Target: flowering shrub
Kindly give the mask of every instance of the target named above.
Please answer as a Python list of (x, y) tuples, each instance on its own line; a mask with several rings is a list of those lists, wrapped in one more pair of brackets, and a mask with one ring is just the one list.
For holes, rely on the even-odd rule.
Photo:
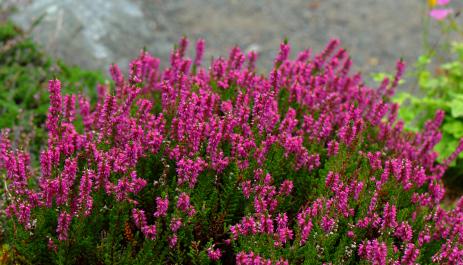
[(255, 74), (256, 53), (243, 54), (238, 47), (232, 49), (228, 59), (214, 59), (208, 69), (202, 67), (203, 41), (197, 43), (195, 60), (186, 57), (188, 41), (183, 38), (171, 56), (170, 68), (160, 71), (159, 60), (144, 52), (130, 63), (128, 79), (124, 77), (116, 64), (109, 68), (116, 87), (100, 86), (97, 103), (93, 105), (82, 95), (62, 95), (60, 80), (49, 81), (50, 105), (47, 118), (48, 143), (41, 153), (39, 171), (29, 167), (29, 154), (12, 148), (5, 130), (0, 142), (0, 166), (5, 173), (6, 212), (5, 237), (13, 249), (12, 258), (26, 257), (31, 263), (166, 264), (205, 264), (209, 263), (238, 264), (411, 264), (422, 263), (461, 264), (463, 260), (463, 199), (451, 209), (443, 209), (440, 204), (445, 192), (441, 178), (447, 166), (463, 150), (463, 143), (442, 163), (436, 163), (437, 154), (432, 150), (442, 137), (439, 128), (444, 115), (441, 111), (418, 133), (405, 132), (403, 122), (397, 119), (399, 105), (389, 102), (404, 70), (403, 61), (398, 62), (396, 76), (391, 80), (385, 79), (377, 90), (364, 86), (360, 75), (350, 75), (351, 60), (337, 40), (330, 42), (324, 51), (314, 56), (306, 49), (290, 60), (290, 45), (283, 41), (271, 72), (266, 76)]

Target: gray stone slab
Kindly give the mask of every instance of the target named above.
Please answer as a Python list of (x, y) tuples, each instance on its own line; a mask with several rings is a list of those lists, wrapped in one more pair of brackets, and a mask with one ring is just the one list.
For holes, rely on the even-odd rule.
[(33, 30), (33, 36), (48, 51), (68, 63), (91, 69), (106, 69), (109, 64), (115, 62), (125, 68), (129, 60), (138, 54), (139, 50), (145, 47), (167, 63), (172, 45), (184, 34), (193, 41), (199, 38), (206, 39), (206, 58), (219, 55), (226, 56), (229, 49), (235, 45), (241, 46), (244, 50), (255, 49), (261, 53), (260, 66), (269, 69), (282, 39), (286, 37), (291, 41), (294, 51), (310, 47), (317, 51), (322, 49), (330, 38), (339, 38), (350, 52), (359, 71), (370, 72), (394, 69), (395, 61), (401, 57), (412, 63), (421, 52), (422, 40), (422, 15), (427, 1), (415, 0), (325, 0), (314, 1), (293, 0), (279, 1), (257, 0), (219, 0), (215, 1), (201, 0), (170, 1), (152, 0), (37, 0), (21, 4), (12, 19), (22, 27), (27, 29), (35, 19), (44, 14), (44, 20)]

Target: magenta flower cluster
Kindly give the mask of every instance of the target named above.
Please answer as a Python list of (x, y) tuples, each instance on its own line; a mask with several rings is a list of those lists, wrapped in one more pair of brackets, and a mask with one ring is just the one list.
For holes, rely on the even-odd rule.
[[(212, 262), (230, 257), (226, 253), (232, 249), (236, 264), (296, 264), (309, 255), (297, 256), (306, 249), (316, 249), (314, 258), (327, 263), (335, 262), (324, 244), (337, 236), (348, 242), (338, 252), (337, 263), (357, 258), (375, 264), (415, 264), (432, 250), (429, 262), (445, 264), (463, 264), (463, 200), (459, 200), (453, 209), (445, 210), (440, 204), (446, 193), (441, 180), (447, 166), (463, 149), (463, 143), (444, 164), (438, 164), (433, 149), (440, 139), (439, 127), (443, 119), (443, 112), (438, 112), (434, 120), (428, 122), (424, 131), (415, 134), (405, 131), (403, 122), (397, 119), (398, 105), (387, 100), (393, 95), (404, 70), (404, 62), (398, 61), (396, 77), (392, 80), (385, 79), (378, 89), (366, 87), (359, 74), (351, 75), (351, 59), (345, 50), (339, 48), (339, 41), (332, 40), (320, 54), (312, 55), (310, 50), (301, 51), (294, 60), (290, 58), (291, 45), (283, 42), (269, 75), (258, 75), (255, 70), (256, 53), (245, 54), (236, 46), (227, 58), (214, 59), (208, 69), (201, 64), (205, 45), (203, 40), (197, 42), (195, 60), (187, 58), (188, 40), (184, 38), (172, 52), (169, 67), (161, 71), (159, 60), (144, 51), (130, 63), (129, 75), (126, 79), (116, 64), (109, 68), (115, 86), (99, 85), (96, 105), (82, 95), (62, 95), (59, 79), (49, 81), (50, 105), (47, 121), (48, 141), (40, 155), (40, 169), (37, 174), (30, 165), (30, 157), (26, 152), (12, 148), (6, 130), (0, 139), (0, 167), (6, 172), (7, 214), (28, 230), (34, 231), (35, 211), (50, 207), (59, 213), (51, 240), (66, 241), (72, 236), (72, 224), (92, 215), (104, 214), (96, 195), (111, 197), (118, 203), (128, 203), (131, 208), (131, 221), (144, 238), (165, 245), (173, 251), (186, 247), (181, 242), (183, 229), (194, 226), (198, 213), (205, 211), (206, 202), (194, 200), (196, 191), (203, 178), (212, 178), (210, 190), (217, 189), (224, 178), (233, 178), (235, 191), (244, 201), (242, 216), (236, 216), (236, 222), (225, 224), (225, 237), (212, 237), (212, 246), (204, 247), (203, 251)], [(161, 159), (165, 169), (154, 183), (149, 182), (142, 171), (136, 169), (141, 160), (154, 155)], [(150, 198), (152, 208), (140, 203), (138, 195), (147, 190), (160, 195)], [(284, 178), (276, 171), (275, 166), (288, 170)], [(176, 189), (165, 188), (172, 182)], [(81, 121), (81, 127), (76, 126), (76, 120)]]

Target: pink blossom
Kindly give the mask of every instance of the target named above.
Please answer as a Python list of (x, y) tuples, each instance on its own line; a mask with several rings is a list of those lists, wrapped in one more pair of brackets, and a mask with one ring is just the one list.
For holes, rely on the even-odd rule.
[(177, 245), (178, 239), (177, 235), (174, 234), (174, 235), (168, 238), (169, 246), (170, 248), (174, 248)]
[(141, 228), (141, 229), (143, 233), (148, 239), (153, 240), (156, 238), (157, 232), (156, 225), (146, 225)]
[(439, 21), (443, 20), (449, 16), (453, 11), (453, 9), (449, 9), (439, 8), (438, 9), (434, 9), (429, 12), (429, 16), (430, 16), (434, 19)]
[(171, 231), (175, 233), (176, 232), (178, 231), (182, 224), (182, 220), (179, 218), (172, 218), (170, 223), (170, 227)]
[(381, 242), (380, 242), (375, 239), (376, 240), (367, 241), (359, 245), (358, 252), (359, 256), (360, 256), (374, 264), (381, 265), (386, 265), (387, 251), (387, 247), (385, 243)]
[(163, 199), (164, 198), (158, 197), (156, 199), (157, 209), (155, 213), (154, 214), (155, 217), (160, 217), (164, 216), (164, 218), (167, 214), (168, 207), (169, 201), (167, 197)]
[(59, 215), (58, 220), (58, 225), (56, 231), (58, 234), (58, 239), (61, 241), (67, 240), (69, 227), (71, 223), (72, 217), (69, 213), (65, 212), (61, 212)]
[(280, 191), (279, 189), (280, 194), (288, 196), (291, 192), (293, 188), (293, 182), (290, 180), (284, 180), (280, 187)]
[(182, 210), (185, 211), (189, 208), (190, 204), (190, 198), (187, 193), (182, 193), (179, 197), (178, 201), (177, 202), (177, 207)]
[(137, 209), (134, 208), (132, 211), (132, 216), (134, 220), (136, 226), (139, 228), (145, 227), (147, 224), (145, 213), (143, 210)]
[(452, 0), (437, 0), (437, 4), (442, 6), (445, 5), (449, 4), (451, 1)]
[(194, 60), (194, 65), (198, 67), (200, 66), (202, 58), (204, 53), (205, 45), (205, 41), (202, 39), (201, 39), (197, 41), (196, 46), (196, 56)]
[(212, 247), (208, 248), (207, 251), (208, 256), (210, 260), (215, 261), (219, 260), (222, 255), (222, 253), (220, 249), (218, 248), (214, 250), (212, 245)]
[(420, 251), (418, 248), (417, 249), (413, 243), (408, 243), (410, 244), (407, 244), (404, 254), (401, 260), (401, 264), (408, 265), (412, 265), (416, 264), (416, 258), (417, 260), (419, 253), (420, 255)]

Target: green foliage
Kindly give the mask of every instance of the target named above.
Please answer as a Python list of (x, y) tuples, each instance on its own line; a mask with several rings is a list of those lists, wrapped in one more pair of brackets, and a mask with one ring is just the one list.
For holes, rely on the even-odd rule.
[[(424, 55), (419, 58), (416, 67), (415, 74), (420, 91), (418, 93), (404, 92), (399, 92), (394, 101), (402, 105), (402, 107), (399, 112), (399, 117), (404, 120), (407, 128), (413, 131), (417, 131), (423, 128), (425, 121), (433, 117), (438, 109), (442, 109), (446, 113), (442, 129), (442, 141), (436, 146), (436, 150), (439, 154), (439, 161), (442, 161), (449, 156), (458, 145), (460, 139), (463, 135), (463, 43), (453, 43), (453, 59), (441, 65), (434, 71), (431, 70), (433, 57)], [(422, 94), (421, 96), (413, 95), (415, 94)], [(460, 153), (459, 159), (463, 158)]]
[(16, 142), (20, 145), (31, 149), (33, 157), (37, 155), (40, 150), (40, 145), (45, 139), (44, 125), (49, 102), (47, 88), (48, 79), (58, 78), (64, 83), (66, 88), (65, 93), (83, 92), (91, 97), (95, 97), (97, 84), (104, 83), (105, 79), (102, 73), (94, 71), (88, 71), (72, 66), (68, 66), (58, 60), (53, 60), (45, 54), (41, 50), (29, 37), (11, 22), (0, 24), (0, 128), (13, 128)]

